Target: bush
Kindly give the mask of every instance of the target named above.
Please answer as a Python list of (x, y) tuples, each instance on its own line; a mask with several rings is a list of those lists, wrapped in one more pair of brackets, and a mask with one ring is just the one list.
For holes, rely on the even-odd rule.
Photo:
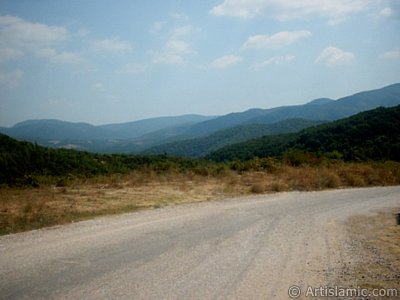
[(314, 154), (308, 153), (302, 150), (296, 149), (291, 149), (283, 154), (283, 161), (287, 164), (295, 167), (305, 165), (312, 166), (320, 164), (321, 160), (316, 156)]
[(323, 170), (320, 175), (320, 182), (321, 188), (336, 188), (340, 186), (341, 184), (341, 180), (340, 178), (335, 172), (327, 170)]
[(265, 188), (263, 184), (259, 183), (255, 183), (251, 186), (250, 191), (251, 193), (260, 194), (265, 192)]

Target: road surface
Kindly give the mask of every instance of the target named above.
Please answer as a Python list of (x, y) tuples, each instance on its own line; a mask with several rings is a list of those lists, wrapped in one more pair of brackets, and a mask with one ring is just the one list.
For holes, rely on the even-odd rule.
[(0, 299), (288, 299), (289, 286), (328, 285), (334, 283), (342, 261), (352, 261), (346, 250), (346, 238), (343, 222), (347, 217), (356, 214), (365, 214), (376, 209), (400, 206), (400, 187), (351, 189), (316, 192), (291, 192), (177, 206), (108, 217), (40, 230), (0, 237)]

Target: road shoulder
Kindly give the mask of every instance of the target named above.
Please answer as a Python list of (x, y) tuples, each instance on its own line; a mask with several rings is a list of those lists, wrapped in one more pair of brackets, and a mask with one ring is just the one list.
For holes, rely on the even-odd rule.
[[(372, 290), (373, 289), (396, 289), (400, 293), (400, 226), (398, 223), (398, 217), (400, 212), (400, 208), (391, 208), (373, 212), (365, 215), (356, 215), (351, 217), (346, 221), (345, 225), (349, 242), (346, 249), (350, 256), (354, 258), (352, 261), (342, 261), (342, 269), (339, 274), (338, 285), (342, 286)], [(400, 297), (400, 294), (396, 296)]]

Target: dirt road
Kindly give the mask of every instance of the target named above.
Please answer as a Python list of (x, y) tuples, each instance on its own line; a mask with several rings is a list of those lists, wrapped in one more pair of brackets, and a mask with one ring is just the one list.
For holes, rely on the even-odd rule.
[(293, 192), (179, 206), (109, 217), (41, 230), (0, 237), (0, 299), (239, 299), (289, 299), (288, 288), (294, 284), (304, 290), (307, 286), (334, 285), (343, 261), (351, 263), (353, 258), (347, 248), (348, 243), (344, 228), (345, 218), (357, 214), (364, 214), (376, 209), (400, 206), (400, 187), (353, 189), (318, 192)]

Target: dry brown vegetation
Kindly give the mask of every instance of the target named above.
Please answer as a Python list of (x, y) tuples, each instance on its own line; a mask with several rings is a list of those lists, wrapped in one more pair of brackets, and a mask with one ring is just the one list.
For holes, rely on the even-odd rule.
[(285, 165), (281, 165), (267, 171), (254, 171), (238, 172), (227, 169), (213, 175), (207, 174), (201, 175), (190, 172), (181, 173), (174, 171), (169, 171), (162, 173), (156, 173), (150, 170), (134, 171), (128, 174), (120, 175), (99, 176), (88, 179), (77, 179), (67, 183), (63, 182), (56, 186), (50, 185), (37, 188), (14, 188), (4, 187), (0, 188), (0, 233), (3, 234), (22, 231), (81, 220), (100, 215), (112, 214), (148, 208), (156, 208), (175, 204), (226, 198), (254, 193), (256, 194), (294, 190), (306, 191), (345, 187), (357, 187), (377, 185), (395, 185), (400, 184), (400, 170), (397, 163), (384, 163), (364, 164), (350, 163), (338, 163), (330, 165), (313, 167), (307, 166), (296, 167)]

